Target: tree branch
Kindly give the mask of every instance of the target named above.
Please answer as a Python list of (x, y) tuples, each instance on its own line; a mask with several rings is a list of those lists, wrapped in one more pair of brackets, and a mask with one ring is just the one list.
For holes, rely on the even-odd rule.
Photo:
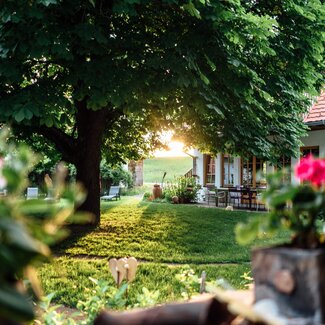
[(75, 140), (70, 136), (65, 133), (61, 130), (57, 128), (53, 127), (48, 127), (44, 125), (37, 127), (33, 130), (37, 133), (41, 134), (53, 143), (57, 149), (62, 155), (63, 160), (70, 163), (75, 163), (75, 152), (76, 154)]

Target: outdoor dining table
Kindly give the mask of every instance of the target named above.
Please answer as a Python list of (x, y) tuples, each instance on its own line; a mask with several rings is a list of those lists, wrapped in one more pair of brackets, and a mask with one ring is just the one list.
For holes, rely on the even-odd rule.
[(238, 203), (236, 207), (240, 208), (244, 206), (243, 205), (247, 206), (248, 204), (248, 209), (251, 210), (252, 208), (252, 203), (253, 203), (255, 199), (257, 194), (257, 190), (256, 189), (248, 188), (218, 188), (216, 198), (216, 206), (220, 205), (219, 204), (219, 200), (220, 196), (217, 195), (224, 191), (225, 195), (225, 201), (227, 205), (230, 205), (232, 200), (236, 201), (237, 199)]

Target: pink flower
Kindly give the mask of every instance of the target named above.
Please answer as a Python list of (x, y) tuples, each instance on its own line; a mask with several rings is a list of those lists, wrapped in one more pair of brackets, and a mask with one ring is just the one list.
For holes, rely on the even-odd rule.
[(310, 155), (305, 158), (301, 159), (301, 161), (296, 165), (295, 169), (295, 173), (296, 177), (300, 179), (302, 181), (307, 181), (311, 182), (315, 186), (319, 187), (324, 183), (325, 185), (325, 160), (319, 159), (315, 159)]
[(314, 160), (313, 167), (313, 173), (310, 178), (310, 182), (315, 185), (319, 187), (324, 183), (325, 183), (325, 160), (317, 159), (318, 160)]
[(299, 163), (296, 165), (295, 169), (295, 173), (296, 177), (303, 181), (305, 180), (309, 180), (313, 173), (313, 164), (314, 160), (312, 156), (313, 155), (309, 155), (305, 158), (301, 159)]

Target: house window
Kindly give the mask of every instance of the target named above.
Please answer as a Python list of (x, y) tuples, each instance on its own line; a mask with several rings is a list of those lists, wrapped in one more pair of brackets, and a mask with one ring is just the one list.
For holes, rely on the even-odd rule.
[(205, 161), (205, 185), (215, 185), (215, 159), (213, 156), (209, 155), (204, 155)]
[(283, 156), (282, 156), (281, 160), (275, 168), (278, 171), (282, 171), (282, 176), (283, 174), (282, 180), (286, 183), (291, 183), (291, 157)]
[(300, 150), (300, 157), (303, 158), (304, 158), (311, 154), (311, 155), (315, 157), (319, 157), (319, 146), (311, 146), (309, 147), (301, 147)]
[(227, 154), (224, 154), (222, 157), (222, 186), (227, 187), (231, 187), (235, 185), (234, 182), (234, 157), (231, 156)]
[(266, 184), (266, 163), (267, 162), (262, 159), (257, 158), (254, 156), (247, 158), (242, 160), (241, 176), (242, 180), (242, 185), (249, 187), (258, 187), (265, 186)]
[(242, 180), (241, 184), (248, 187), (252, 187), (253, 186), (253, 182), (254, 164), (254, 158), (256, 157), (249, 157), (251, 158), (242, 159), (242, 164), (241, 172)]
[(266, 172), (267, 164), (264, 160), (256, 158), (256, 166), (255, 183), (254, 187), (262, 187), (266, 186)]

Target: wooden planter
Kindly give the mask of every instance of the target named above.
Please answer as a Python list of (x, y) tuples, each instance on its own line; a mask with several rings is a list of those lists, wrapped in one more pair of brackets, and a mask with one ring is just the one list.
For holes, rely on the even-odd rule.
[(325, 249), (298, 249), (282, 247), (274, 247), (276, 248), (258, 249), (253, 250), (252, 255), (252, 265), (253, 275), (255, 282), (255, 298), (257, 302), (263, 299), (272, 299), (277, 305), (281, 314), (289, 318), (300, 318), (310, 320), (312, 324), (321, 324), (325, 323)]

